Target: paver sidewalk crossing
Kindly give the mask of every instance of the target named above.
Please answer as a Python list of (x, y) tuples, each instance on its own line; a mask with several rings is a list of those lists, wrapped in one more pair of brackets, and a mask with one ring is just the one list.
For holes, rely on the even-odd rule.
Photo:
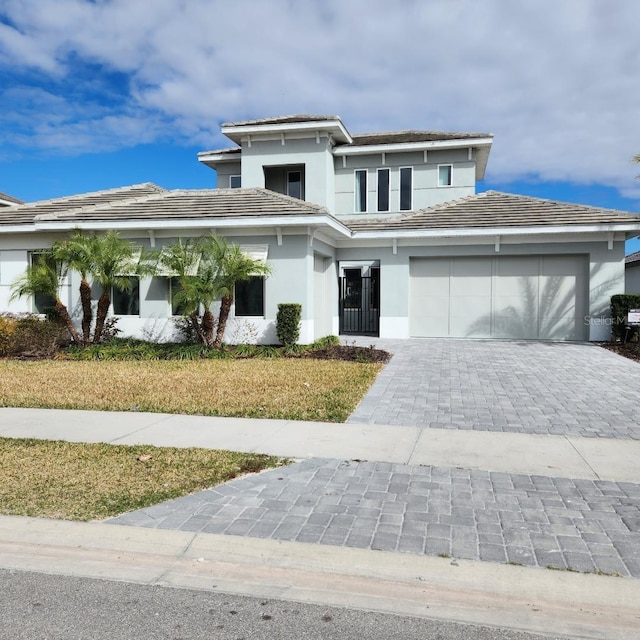
[(292, 465), (235, 480), (215, 488), (121, 516), (108, 522), (117, 524), (256, 537), (472, 559), (640, 577), (640, 484), (634, 484), (501, 473), (486, 471), (312, 458)]

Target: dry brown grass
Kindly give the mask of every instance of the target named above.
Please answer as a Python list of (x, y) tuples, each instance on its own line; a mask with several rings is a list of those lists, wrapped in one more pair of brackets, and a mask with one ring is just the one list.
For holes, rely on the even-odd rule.
[(131, 510), (145, 507), (222, 483), (244, 473), (258, 471), (285, 463), (283, 459), (259, 455), (200, 449), (157, 448), (149, 446), (121, 446), (0, 438), (0, 513), (6, 514), (80, 520), (103, 519)]
[(300, 359), (245, 360), (157, 361), (22, 361), (0, 360), (0, 406), (45, 408), (135, 411), (291, 419), (342, 422), (351, 413), (379, 372), (381, 365), (329, 360), (325, 361)]

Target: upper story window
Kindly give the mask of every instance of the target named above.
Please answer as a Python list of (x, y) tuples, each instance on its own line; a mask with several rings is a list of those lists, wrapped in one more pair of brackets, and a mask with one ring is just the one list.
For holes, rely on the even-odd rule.
[(400, 185), (399, 192), (400, 206), (399, 208), (401, 211), (412, 210), (412, 193), (413, 171), (413, 167), (404, 167), (400, 169)]
[(232, 188), (240, 188), (241, 186), (241, 176), (239, 175), (231, 175), (229, 178), (229, 187)]
[(384, 212), (389, 211), (389, 179), (390, 173), (389, 169), (385, 168), (377, 170), (377, 211)]
[(287, 195), (299, 199), (303, 199), (302, 190), (302, 171), (287, 171)]
[(438, 165), (438, 187), (451, 186), (452, 184), (452, 165), (448, 164), (446, 165)]
[(367, 170), (356, 170), (354, 174), (355, 180), (355, 212), (359, 213), (367, 211)]

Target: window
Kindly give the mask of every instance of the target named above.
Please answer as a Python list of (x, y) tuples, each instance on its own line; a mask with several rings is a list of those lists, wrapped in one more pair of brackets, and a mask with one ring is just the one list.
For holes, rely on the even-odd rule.
[(389, 211), (389, 169), (377, 169), (377, 176), (378, 181), (377, 188), (377, 210), (381, 212)]
[(171, 307), (171, 316), (182, 316), (186, 315), (184, 305), (176, 301), (176, 295), (180, 290), (180, 282), (178, 277), (170, 277), (169, 280), (169, 296)]
[(239, 175), (231, 175), (229, 178), (229, 187), (232, 188), (240, 188), (241, 186), (241, 176)]
[(114, 287), (112, 290), (112, 302), (114, 315), (121, 315), (136, 316), (140, 314), (139, 281), (139, 277), (129, 277), (130, 285), (130, 289), (121, 291)]
[(448, 186), (452, 186), (452, 165), (438, 165), (438, 187)]
[[(37, 293), (33, 295), (32, 303), (34, 312), (40, 314), (46, 314), (55, 307), (56, 301), (52, 296)], [(29, 256), (31, 265), (34, 266), (41, 264), (46, 264), (51, 268), (57, 270), (57, 265), (50, 252), (44, 251), (32, 251)]]
[(301, 199), (303, 198), (302, 191), (302, 175), (301, 171), (287, 171), (287, 195), (296, 198)]
[(400, 168), (400, 189), (399, 193), (400, 197), (400, 211), (412, 210), (412, 177), (413, 169), (410, 167)]
[(237, 282), (235, 286), (235, 316), (264, 316), (264, 277), (251, 277), (248, 281)]
[(367, 170), (356, 170), (354, 176), (355, 174), (355, 212), (359, 213), (367, 211)]

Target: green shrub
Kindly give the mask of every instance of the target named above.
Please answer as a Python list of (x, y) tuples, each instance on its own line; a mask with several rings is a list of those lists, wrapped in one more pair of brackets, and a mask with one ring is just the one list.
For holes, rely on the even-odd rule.
[(322, 337), (318, 339), (311, 345), (311, 349), (323, 349), (329, 347), (336, 346), (340, 345), (340, 338), (335, 335), (328, 335)]
[(17, 315), (5, 314), (0, 317), (0, 356), (9, 357), (22, 357), (49, 358), (54, 356), (61, 346), (66, 345), (66, 329), (60, 322), (44, 319), (34, 314)]
[(624, 340), (626, 335), (627, 315), (630, 309), (640, 309), (640, 294), (619, 294), (611, 296), (611, 305), (612, 333), (614, 337)]
[(282, 303), (278, 305), (278, 310), (276, 320), (276, 334), (281, 344), (286, 347), (291, 347), (297, 343), (299, 339), (301, 318), (301, 312), (302, 308), (300, 304), (294, 303)]

